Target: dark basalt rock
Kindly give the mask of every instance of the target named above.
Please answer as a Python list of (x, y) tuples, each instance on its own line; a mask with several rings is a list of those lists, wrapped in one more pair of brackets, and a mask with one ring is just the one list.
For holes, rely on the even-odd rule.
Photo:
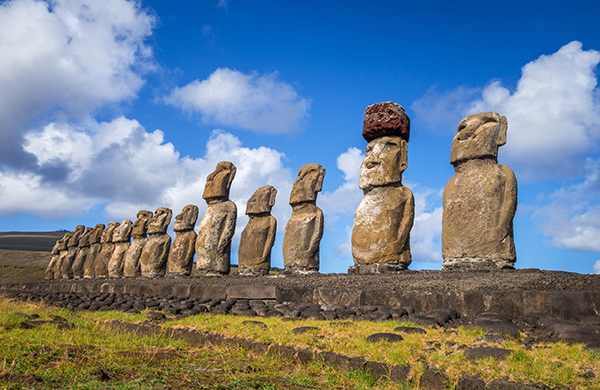
[(481, 347), (477, 348), (469, 348), (465, 350), (465, 356), (467, 359), (474, 360), (490, 357), (497, 360), (506, 360), (513, 351), (509, 349), (489, 347)]
[(367, 337), (366, 340), (368, 342), (374, 343), (378, 341), (382, 340), (390, 342), (398, 342), (403, 340), (403, 337), (397, 334), (389, 333), (376, 333)]
[(424, 334), (428, 333), (424, 329), (415, 327), (409, 327), (402, 326), (394, 328), (394, 331), (399, 332), (407, 333), (412, 334)]

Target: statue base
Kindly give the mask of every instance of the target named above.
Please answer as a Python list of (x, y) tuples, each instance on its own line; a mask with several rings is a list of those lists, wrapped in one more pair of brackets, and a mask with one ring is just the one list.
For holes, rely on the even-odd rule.
[(503, 269), (514, 269), (514, 261), (503, 259), (494, 259), (479, 257), (463, 257), (459, 258), (445, 258), (442, 267), (442, 271), (451, 270), (480, 270)]
[(281, 274), (286, 275), (306, 275), (319, 274), (318, 270), (316, 269), (311, 269), (304, 267), (285, 267), (281, 272)]
[(407, 268), (407, 266), (396, 262), (388, 262), (386, 263), (362, 264), (358, 264), (349, 267), (347, 273), (352, 275), (365, 274), (372, 274), (393, 273), (404, 272)]
[(247, 267), (249, 268), (238, 268), (238, 274), (244, 276), (253, 276), (264, 275), (268, 275), (269, 271), (264, 269)]

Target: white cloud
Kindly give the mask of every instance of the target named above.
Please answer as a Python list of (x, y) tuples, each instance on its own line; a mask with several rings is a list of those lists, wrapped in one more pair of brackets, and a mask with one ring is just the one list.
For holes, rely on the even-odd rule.
[(500, 150), (500, 159), (507, 162), (517, 173), (518, 177), (532, 179), (561, 178), (580, 172), (581, 159), (588, 153), (597, 150), (600, 137), (600, 103), (595, 70), (600, 60), (600, 52), (593, 50), (583, 50), (581, 42), (573, 41), (550, 55), (543, 55), (523, 67), (521, 77), (514, 91), (509, 90), (497, 80), (491, 82), (482, 90), (480, 99), (474, 99), (473, 94), (478, 90), (461, 88), (446, 94), (430, 92), (411, 106), (425, 122), (438, 126), (440, 121), (454, 121), (446, 123), (448, 130), (455, 131), (458, 124), (457, 118), (484, 111), (495, 111), (509, 118), (508, 143)]
[(563, 187), (556, 191), (550, 196), (546, 205), (536, 208), (533, 213), (533, 217), (540, 225), (543, 234), (550, 237), (553, 245), (563, 248), (595, 252), (600, 252), (600, 205), (597, 198), (600, 194), (600, 161), (588, 159), (585, 165), (586, 171), (586, 178), (583, 182)]
[(442, 261), (441, 250), (442, 214), (442, 206), (436, 207), (434, 206), (441, 203), (442, 192), (416, 184), (405, 183), (413, 192), (415, 199), (415, 217), (413, 229), (411, 231), (411, 253), (414, 260), (425, 260)]
[(593, 266), (593, 270), (595, 274), (600, 274), (600, 260), (598, 260)]
[(260, 75), (256, 72), (245, 74), (239, 71), (226, 68), (219, 68), (205, 80), (195, 80), (183, 87), (174, 89), (170, 95), (163, 99), (166, 103), (180, 108), (187, 111), (192, 111), (200, 113), (204, 122), (225, 126), (254, 130), (259, 132), (274, 133), (292, 132), (301, 128), (307, 119), (310, 106), (309, 100), (301, 97), (291, 85), (277, 80), (277, 72), (267, 75)]
[(365, 153), (356, 148), (352, 147), (337, 157), (337, 168), (343, 172), (344, 176), (344, 181), (334, 192), (326, 192), (320, 195), (318, 202), (320, 207), (327, 216), (326, 223), (330, 224), (338, 219), (340, 215), (347, 214), (353, 215), (361, 201), (363, 196), (363, 192), (359, 187), (360, 167), (365, 156)]
[(134, 97), (144, 82), (141, 75), (153, 68), (152, 51), (143, 41), (151, 34), (155, 22), (152, 16), (140, 9), (137, 2), (121, 0), (94, 1), (90, 0), (58, 0), (50, 2), (29, 0), (12, 0), (0, 4), (0, 83), (0, 121), (4, 124), (0, 142), (7, 151), (3, 159), (17, 165), (26, 159), (21, 149), (21, 137), (36, 121), (52, 116), (56, 118), (65, 115), (74, 118), (82, 118), (101, 106)]

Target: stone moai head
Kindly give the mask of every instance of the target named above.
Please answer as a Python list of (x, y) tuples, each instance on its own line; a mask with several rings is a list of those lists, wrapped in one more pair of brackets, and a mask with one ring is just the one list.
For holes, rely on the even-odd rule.
[(126, 219), (114, 230), (113, 237), (113, 243), (122, 242), (128, 242), (130, 239), (133, 226), (131, 220)]
[(165, 234), (172, 217), (172, 210), (168, 208), (163, 207), (159, 207), (155, 212), (153, 217), (149, 221), (147, 228), (147, 234), (161, 233)]
[(75, 230), (72, 233), (67, 244), (68, 249), (69, 248), (73, 247), (77, 247), (79, 243), (79, 239), (81, 235), (84, 231), (86, 226), (82, 225), (77, 225)]
[(386, 186), (393, 183), (401, 183), (402, 173), (408, 166), (407, 158), (408, 144), (410, 133), (410, 120), (402, 106), (392, 102), (385, 102), (372, 105), (366, 108), (363, 126), (363, 136), (368, 143), (366, 150), (366, 156), (361, 166), (359, 187), (363, 190), (379, 186)]
[(230, 187), (236, 173), (236, 168), (231, 162), (223, 161), (217, 164), (215, 171), (208, 175), (203, 197), (209, 204), (212, 201), (224, 201), (229, 199), (229, 195)]
[(96, 224), (91, 233), (89, 239), (90, 245), (93, 244), (99, 243), (101, 242), (101, 238), (105, 229), (105, 225), (103, 224)]
[(61, 239), (57, 241), (58, 246), (57, 249), (58, 251), (62, 251), (67, 250), (67, 248), (68, 242), (72, 234), (73, 233), (67, 232)]
[(106, 229), (102, 232), (101, 240), (100, 241), (102, 244), (107, 243), (112, 243), (115, 229), (121, 224), (117, 223), (119, 222), (113, 221), (108, 224), (108, 225)]
[(131, 235), (135, 237), (140, 237), (144, 238), (147, 237), (147, 226), (150, 219), (152, 218), (153, 214), (151, 211), (144, 210), (140, 210), (137, 214), (137, 218), (133, 226), (132, 230)]
[(81, 247), (86, 247), (90, 246), (90, 237), (93, 230), (94, 229), (90, 227), (86, 227), (84, 231), (80, 237), (78, 247), (83, 248)]
[(268, 185), (258, 188), (248, 201), (246, 209), (246, 215), (253, 215), (257, 214), (270, 213), (273, 206), (274, 206), (276, 197), (277, 191), (273, 186)]
[(322, 189), (322, 185), (326, 171), (320, 164), (310, 164), (304, 166), (300, 169), (297, 177), (294, 183), (290, 196), (289, 204), (293, 206), (297, 204), (309, 202), (316, 202), (317, 195)]
[(190, 204), (184, 207), (181, 213), (176, 216), (174, 226), (174, 231), (184, 231), (193, 230), (197, 220), (199, 211), (198, 206)]
[(459, 123), (456, 136), (454, 137), (452, 145), (450, 162), (454, 165), (463, 161), (478, 158), (497, 158), (498, 152), (498, 148), (506, 143), (507, 137), (507, 129), (508, 125), (506, 117), (502, 116), (494, 112), (486, 112), (472, 115), (465, 118)]

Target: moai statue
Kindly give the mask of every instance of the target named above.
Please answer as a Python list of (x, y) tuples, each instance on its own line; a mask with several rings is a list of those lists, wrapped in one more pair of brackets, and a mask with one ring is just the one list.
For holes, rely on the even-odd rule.
[(140, 260), (140, 265), (141, 275), (145, 277), (161, 277), (165, 275), (166, 265), (170, 248), (171, 238), (166, 232), (172, 217), (172, 210), (168, 208), (159, 207), (155, 212), (153, 217), (149, 221), (147, 231), (149, 238), (143, 248)]
[(197, 220), (199, 211), (198, 206), (190, 204), (184, 207), (181, 213), (175, 217), (174, 231), (176, 232), (176, 237), (170, 248), (167, 265), (167, 275), (172, 276), (189, 276), (192, 270), (196, 239), (197, 235), (194, 230), (195, 225)]
[(113, 221), (108, 224), (107, 228), (103, 231), (101, 239), (101, 247), (100, 251), (94, 261), (95, 277), (108, 277), (108, 264), (115, 248), (115, 244), (113, 242), (113, 237), (115, 230), (121, 225), (117, 222)]
[(96, 224), (89, 237), (90, 249), (84, 263), (83, 278), (91, 278), (95, 277), (95, 262), (100, 252), (102, 247), (101, 240), (105, 228), (105, 224)]
[(258, 189), (247, 202), (246, 213), (249, 217), (249, 221), (241, 235), (240, 244), (238, 252), (238, 266), (239, 274), (246, 275), (268, 274), (270, 268), (271, 252), (275, 239), (277, 224), (276, 219), (271, 214), (271, 210), (275, 203), (277, 191), (273, 186), (268, 185)]
[(45, 271), (45, 279), (54, 279), (55, 268), (58, 263), (60, 255), (60, 248), (63, 244), (65, 239), (69, 239), (66, 233), (61, 239), (57, 240), (51, 252), (51, 259)]
[(236, 168), (231, 162), (218, 162), (215, 171), (208, 175), (203, 196), (208, 205), (206, 213), (199, 225), (199, 230), (196, 242), (196, 273), (208, 275), (223, 275), (230, 273), (230, 261), (231, 243), (236, 224), (237, 210), (235, 203), (229, 200), (229, 193), (231, 184), (235, 176)]
[(320, 265), (320, 242), (322, 238), (324, 225), (324, 219), (322, 210), (316, 206), (317, 193), (321, 191), (326, 170), (320, 164), (311, 164), (303, 166), (300, 170), (291, 190), (289, 203), (292, 207), (292, 214), (286, 226), (282, 248), (285, 274), (309, 274), (318, 273)]
[(410, 189), (402, 185), (402, 173), (407, 167), (407, 149), (410, 132), (410, 120), (402, 106), (392, 102), (383, 102), (367, 107), (364, 119), (363, 136), (368, 143), (366, 150), (366, 156), (361, 165), (359, 187), (363, 190), (364, 196), (355, 214), (351, 243), (355, 266), (349, 267), (348, 273), (363, 274), (403, 271), (411, 264), (410, 239), (409, 234), (414, 222), (414, 198)]
[(72, 266), (75, 260), (77, 253), (78, 249), (79, 239), (86, 227), (82, 225), (78, 225), (71, 235), (67, 244), (67, 255), (61, 263), (60, 273), (62, 279), (69, 279), (73, 277), (72, 270)]
[(62, 264), (65, 262), (68, 255), (68, 242), (72, 234), (70, 231), (63, 236), (63, 239), (59, 240), (60, 244), (59, 244), (57, 249), (59, 253), (58, 259), (54, 267), (54, 279), (58, 279), (62, 278), (62, 272), (61, 274)]
[(517, 181), (512, 169), (497, 163), (498, 148), (506, 143), (508, 120), (494, 111), (469, 116), (461, 121), (452, 144), (450, 163), (454, 166), (455, 174), (448, 182), (444, 190), (443, 202), (442, 249), (443, 263), (442, 270), (461, 269), (484, 269), (514, 268), (516, 257), (513, 234), (513, 220), (517, 206)]
[(91, 227), (87, 227), (84, 231), (79, 238), (79, 241), (77, 250), (77, 254), (73, 263), (72, 268), (72, 273), (74, 278), (82, 278), (84, 273), (84, 264), (90, 249), (90, 243), (89, 241), (90, 235), (93, 230)]
[(140, 258), (144, 247), (148, 239), (147, 234), (147, 224), (154, 214), (150, 211), (144, 210), (140, 210), (137, 214), (137, 218), (135, 222), (131, 233), (133, 240), (126, 253), (124, 261), (124, 265), (123, 276), (128, 277), (136, 277), (140, 275)]
[(127, 251), (130, 246), (130, 240), (132, 229), (132, 223), (128, 218), (122, 221), (119, 227), (114, 230), (112, 242), (115, 244), (115, 248), (108, 263), (108, 277), (123, 277), (124, 267), (124, 259)]

